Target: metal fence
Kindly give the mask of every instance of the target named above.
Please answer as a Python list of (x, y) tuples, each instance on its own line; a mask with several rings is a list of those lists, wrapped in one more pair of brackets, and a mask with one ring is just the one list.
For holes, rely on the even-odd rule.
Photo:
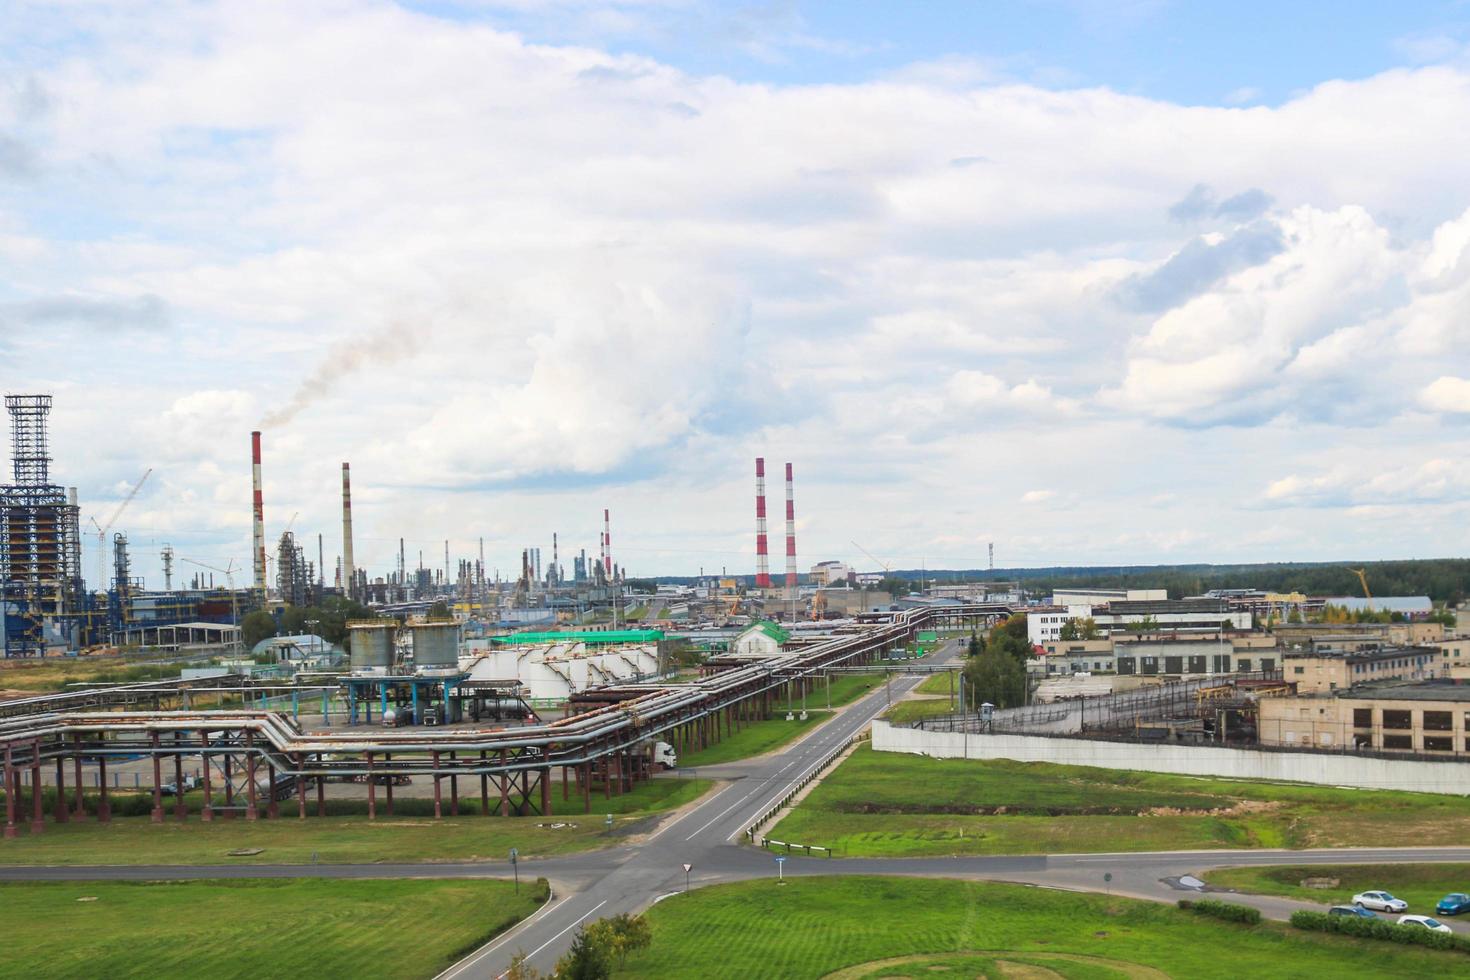
[(980, 733), (1049, 734), (1076, 734), (1134, 728), (1138, 722), (1190, 716), (1198, 713), (1198, 691), (1224, 686), (1238, 680), (1280, 680), (1280, 671), (1193, 678), (1125, 692), (993, 711), (989, 721), (982, 719), (977, 709), (951, 715), (921, 719), (909, 726), (925, 730)]

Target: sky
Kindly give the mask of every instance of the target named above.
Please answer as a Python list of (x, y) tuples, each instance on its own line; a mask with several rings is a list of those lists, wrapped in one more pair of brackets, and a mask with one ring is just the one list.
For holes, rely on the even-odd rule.
[[(1373, 560), (1470, 552), (1470, 6), (1460, 3), (1193, 3), (1063, 0), (999, 3), (716, 3), (699, 0), (484, 0), (0, 4), (0, 383), (8, 393), (52, 392), (53, 479), (79, 489), (85, 527), (105, 526), (143, 472), (153, 472), (115, 527), (130, 534), (135, 574), (160, 587), (159, 548), (219, 569), (250, 567), (249, 431), (263, 430), (267, 541), (289, 526), (332, 567), (340, 550), (339, 464), (352, 462), (356, 561), (375, 575), (389, 571), (402, 536), (412, 565), (475, 557), (513, 578), (523, 546), (596, 552), (602, 508), (612, 510), (613, 557), (635, 575), (754, 572), (753, 459), (794, 463), (799, 561), (942, 568), (1020, 565)], [(784, 569), (779, 476), (770, 480), (774, 570)]]

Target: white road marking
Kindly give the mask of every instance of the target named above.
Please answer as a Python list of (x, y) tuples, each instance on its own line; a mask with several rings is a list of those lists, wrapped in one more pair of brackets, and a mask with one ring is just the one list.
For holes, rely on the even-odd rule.
[[(526, 956), (527, 960), (532, 959), (542, 951), (555, 942), (565, 933), (578, 926), (600, 908), (608, 902), (604, 900), (560, 931), (536, 949)], [(502, 980), (507, 975), (504, 971), (495, 980)]]
[(726, 814), (740, 805), (740, 804), (760, 790), (758, 788), (752, 790), (729, 807), (722, 811), (699, 828), (686, 838), (686, 841), (692, 839)]
[(434, 980), (451, 980), (482, 959), (495, 951), (528, 926), (553, 908), (561, 905), (566, 900), (554, 901), (548, 900), (538, 911), (492, 943), (444, 971)]
[(688, 817), (703, 810), (730, 789), (733, 788), (733, 784), (725, 787), (699, 805), (685, 812), (650, 836), (649, 840), (657, 839), (662, 834)]
[[(771, 799), (764, 807), (758, 808), (755, 812), (760, 813), (765, 811), (769, 806), (792, 790), (796, 786), (822, 762), (821, 758), (804, 770)], [(886, 701), (864, 717), (862, 721), (851, 727), (842, 741), (848, 740), (870, 722), (879, 714), (891, 705)], [(744, 831), (743, 825), (727, 837), (727, 841), (733, 840)]]

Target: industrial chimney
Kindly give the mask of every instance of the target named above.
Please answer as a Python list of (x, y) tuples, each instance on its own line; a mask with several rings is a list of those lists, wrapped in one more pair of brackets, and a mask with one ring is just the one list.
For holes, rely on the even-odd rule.
[(757, 566), (756, 584), (758, 588), (766, 589), (771, 587), (768, 560), (768, 549), (766, 515), (765, 480), (764, 459), (760, 456), (756, 460), (756, 516), (757, 530), (756, 534)]
[(356, 583), (353, 553), (352, 523), (350, 487), (350, 470), (349, 463), (343, 462), (342, 468), (343, 546), (343, 571), (344, 593), (349, 599), (354, 597)]
[(786, 571), (785, 584), (788, 598), (795, 598), (798, 578), (796, 556), (794, 513), (793, 474), (792, 464), (788, 462), (785, 466), (786, 520), (785, 526), (786, 536)]
[(251, 434), (252, 446), (253, 525), (253, 557), (254, 587), (263, 594), (267, 589), (266, 575), (266, 562), (261, 463), (261, 433), (254, 430)]
[(610, 522), (609, 509), (604, 509), (604, 531), (603, 535), (604, 543), (604, 555), (605, 571), (609, 579), (612, 580), (613, 564), (610, 539)]

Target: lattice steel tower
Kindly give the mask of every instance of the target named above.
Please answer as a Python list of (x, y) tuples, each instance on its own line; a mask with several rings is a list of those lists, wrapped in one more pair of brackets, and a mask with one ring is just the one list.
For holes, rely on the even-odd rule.
[(47, 419), (53, 403), (50, 395), (6, 395), (5, 404), (11, 420), (13, 484), (0, 487), (0, 587), (4, 596), (4, 651), (6, 657), (40, 656), (49, 641), (70, 644), (76, 638), (68, 634), (83, 588), (80, 573), (80, 540), (78, 508), (65, 489), (50, 482)]

